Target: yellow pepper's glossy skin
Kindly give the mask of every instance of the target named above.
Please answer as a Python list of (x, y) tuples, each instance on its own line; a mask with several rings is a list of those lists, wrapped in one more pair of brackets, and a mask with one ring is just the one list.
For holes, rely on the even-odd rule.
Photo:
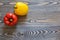
[(14, 7), (14, 11), (16, 15), (18, 15), (22, 16), (27, 15), (28, 11), (28, 5), (22, 2), (17, 2), (15, 6)]

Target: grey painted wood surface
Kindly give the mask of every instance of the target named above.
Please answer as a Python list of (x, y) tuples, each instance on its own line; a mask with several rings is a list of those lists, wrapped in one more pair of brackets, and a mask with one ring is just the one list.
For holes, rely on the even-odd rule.
[[(19, 21), (18, 21), (17, 25), (16, 25), (12, 28), (11, 28), (3, 23), (3, 22), (0, 23), (0, 40), (60, 40), (60, 0), (22, 0), (23, 1), (27, 2), (29, 7), (29, 11), (27, 16), (21, 17), (19, 17)], [(11, 4), (9, 3), (21, 1), (21, 0), (3, 0), (5, 1), (0, 0), (0, 3), (2, 3), (2, 5), (0, 5), (0, 20), (2, 21), (3, 19), (3, 18), (7, 12), (12, 12), (12, 14), (14, 10), (13, 7), (14, 9), (14, 4)]]

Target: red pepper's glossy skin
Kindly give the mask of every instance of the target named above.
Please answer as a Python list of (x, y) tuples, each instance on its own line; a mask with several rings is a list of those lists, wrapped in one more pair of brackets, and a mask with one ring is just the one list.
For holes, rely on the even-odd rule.
[[(6, 25), (13, 26), (16, 24), (18, 19), (16, 15), (11, 13), (7, 13), (4, 18), (4, 22)], [(8, 20), (13, 19), (13, 21), (11, 22)]]

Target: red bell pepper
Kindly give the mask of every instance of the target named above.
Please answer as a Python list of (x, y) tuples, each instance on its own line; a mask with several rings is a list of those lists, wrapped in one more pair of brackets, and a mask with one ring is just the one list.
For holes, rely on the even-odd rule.
[(7, 13), (4, 18), (4, 22), (6, 25), (13, 26), (16, 24), (18, 19), (16, 15), (12, 13)]

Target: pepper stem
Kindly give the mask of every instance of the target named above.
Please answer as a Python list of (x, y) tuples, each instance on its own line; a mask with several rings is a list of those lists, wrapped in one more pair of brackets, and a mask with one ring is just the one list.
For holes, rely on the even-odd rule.
[(14, 20), (12, 19), (8, 20), (11, 22)]

